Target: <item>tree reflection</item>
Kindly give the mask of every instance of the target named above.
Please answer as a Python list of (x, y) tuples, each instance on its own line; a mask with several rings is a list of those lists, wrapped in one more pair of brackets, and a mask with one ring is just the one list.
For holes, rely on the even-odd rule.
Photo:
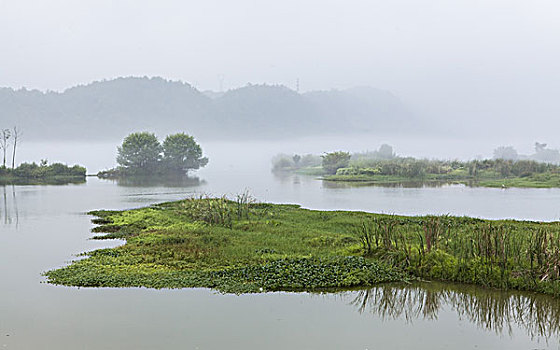
[(181, 176), (133, 176), (129, 177), (126, 177), (114, 179), (102, 179), (105, 181), (110, 181), (116, 183), (118, 186), (129, 187), (194, 187), (202, 185), (206, 183), (205, 181), (198, 178), (199, 177)]
[(532, 339), (538, 337), (547, 339), (560, 335), (560, 301), (555, 298), (543, 295), (493, 290), (467, 285), (445, 285), (438, 283), (423, 283), (411, 285), (386, 285), (364, 290), (342, 293), (347, 297), (351, 298), (351, 304), (357, 307), (359, 313), (370, 312), (384, 319), (405, 319), (408, 323), (418, 319), (431, 320), (437, 320), (439, 312), (443, 310), (453, 310), (460, 319), (469, 321), (481, 328), (493, 331), (499, 334), (507, 333), (511, 336), (515, 326), (525, 330)]
[(8, 225), (15, 224), (17, 228), (19, 225), (19, 212), (17, 203), (17, 199), (15, 185), (8, 186), (4, 185), (2, 188), (2, 210), (1, 214), (2, 221), (4, 225)]
[(341, 188), (369, 187), (397, 188), (439, 188), (453, 185), (457, 184), (456, 182), (438, 181), (415, 181), (393, 182), (374, 182), (362, 181), (364, 182), (357, 181), (353, 182), (347, 181), (334, 181), (322, 180), (323, 187), (336, 189)]

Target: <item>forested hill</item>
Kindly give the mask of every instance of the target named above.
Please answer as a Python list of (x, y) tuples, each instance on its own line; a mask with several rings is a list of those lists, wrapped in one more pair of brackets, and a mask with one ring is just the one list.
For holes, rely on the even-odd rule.
[(0, 128), (17, 126), (25, 131), (26, 138), (41, 139), (106, 139), (121, 138), (131, 131), (150, 130), (161, 134), (182, 130), (207, 139), (266, 138), (286, 138), (294, 136), (319, 135), (364, 131), (387, 132), (410, 124), (412, 118), (401, 102), (389, 92), (372, 88), (358, 88), (346, 90), (319, 91), (300, 94), (283, 86), (251, 85), (223, 93), (201, 92), (186, 83), (171, 81), (160, 78), (120, 78), (71, 88), (61, 93), (20, 89), (0, 88)]

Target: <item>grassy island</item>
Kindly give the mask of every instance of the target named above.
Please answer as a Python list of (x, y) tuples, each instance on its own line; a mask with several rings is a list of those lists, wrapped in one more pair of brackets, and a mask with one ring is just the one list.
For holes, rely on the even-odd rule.
[(23, 163), (13, 169), (5, 167), (0, 167), (0, 184), (47, 184), (70, 183), (74, 183), (85, 182), (86, 174), (86, 169), (78, 165), (70, 166), (60, 163), (47, 164), (44, 160), (40, 164), (34, 163)]
[(292, 291), (371, 286), (383, 282), (406, 281), (418, 279), (462, 282), (498, 288), (536, 291), (560, 296), (560, 223), (546, 223), (518, 221), (493, 221), (462, 217), (438, 216), (409, 217), (344, 211), (317, 211), (303, 209), (296, 205), (254, 203), (245, 196), (239, 196), (235, 201), (222, 198), (200, 198), (160, 204), (145, 208), (121, 211), (94, 211), (95, 233), (105, 233), (94, 239), (124, 238), (127, 244), (114, 248), (97, 250), (82, 254), (88, 258), (72, 262), (69, 266), (46, 272), (48, 283), (72, 286), (93, 287), (139, 287), (162, 288), (206, 287), (225, 292), (239, 293), (283, 290)]
[(542, 174), (533, 176), (521, 177), (502, 177), (491, 174), (487, 176), (471, 177), (473, 176), (449, 176), (427, 175), (420, 177), (409, 177), (385, 175), (371, 175), (359, 174), (351, 175), (345, 174), (327, 175), (321, 178), (326, 181), (353, 183), (361, 185), (379, 185), (402, 184), (413, 183), (420, 184), (462, 184), (475, 187), (504, 188), (560, 188), (560, 174)]
[(410, 185), (459, 183), (471, 186), (488, 187), (560, 188), (560, 151), (543, 148), (543, 144), (537, 143), (537, 153), (531, 156), (518, 156), (516, 152), (503, 147), (496, 150), (494, 159), (464, 161), (454, 160), (421, 159), (397, 156), (390, 145), (382, 145), (377, 151), (351, 154), (341, 151), (326, 153), (320, 156), (308, 155), (303, 156), (280, 154), (274, 157), (272, 171), (277, 172), (290, 172), (299, 174), (321, 176), (321, 180), (354, 183), (360, 185), (388, 185), (401, 184)]
[(461, 183), (473, 186), (490, 187), (508, 187), (549, 188), (560, 187), (560, 166), (527, 160), (518, 161), (506, 160), (501, 159), (463, 162), (459, 161), (423, 160), (411, 158), (397, 158), (390, 160), (382, 160), (370, 161), (365, 164), (351, 163), (345, 167), (337, 168), (334, 174), (325, 175), (323, 179), (329, 181), (336, 181), (378, 184), (383, 184), (413, 182), (434, 182)]

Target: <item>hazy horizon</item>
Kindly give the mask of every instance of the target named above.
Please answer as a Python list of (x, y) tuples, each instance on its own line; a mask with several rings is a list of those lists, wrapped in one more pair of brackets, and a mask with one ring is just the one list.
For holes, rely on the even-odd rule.
[(57, 89), (43, 89), (31, 86), (8, 86), (0, 85), (0, 89), (5, 88), (11, 89), (15, 91), (21, 90), (34, 91), (38, 91), (44, 94), (49, 93), (56, 93), (61, 94), (71, 89), (121, 79), (161, 79), (168, 82), (185, 84), (203, 93), (205, 92), (224, 93), (229, 91), (241, 89), (250, 86), (272, 86), (283, 87), (299, 94), (314, 92), (343, 91), (358, 88), (372, 88), (393, 93), (392, 91), (375, 86), (363, 84), (339, 88), (333, 87), (328, 87), (317, 89), (312, 89), (304, 91), (301, 88), (298, 92), (296, 86), (291, 86), (280, 83), (260, 82), (251, 82), (249, 81), (242, 85), (225, 88), (223, 90), (210, 88), (206, 89), (202, 89), (196, 86), (191, 82), (187, 80), (170, 78), (165, 76), (155, 75), (123, 75), (121, 76), (108, 77), (90, 81), (76, 82), (78, 83)]
[(244, 0), (233, 2), (218, 1), (194, 2), (83, 1), (79, 3), (59, 0), (46, 3), (29, 1), (0, 1), (0, 41), (6, 54), (0, 57), (0, 86), (58, 91), (71, 86), (123, 76), (158, 76), (187, 82), (200, 90), (223, 91), (251, 84), (280, 84), (301, 92), (316, 90), (343, 89), (355, 86), (370, 86), (392, 92), (407, 104), (421, 119), (452, 124), (471, 133), (502, 133), (548, 138), (555, 134), (550, 130), (559, 126), (560, 105), (556, 101), (560, 88), (560, 50), (556, 44), (560, 25), (560, 3), (548, 0), (539, 2), (494, 0), (482, 2), (462, 1), (331, 1), (281, 2)]

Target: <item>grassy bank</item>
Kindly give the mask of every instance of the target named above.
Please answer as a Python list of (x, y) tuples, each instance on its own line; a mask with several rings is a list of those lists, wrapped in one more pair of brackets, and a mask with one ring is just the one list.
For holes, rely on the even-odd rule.
[(77, 183), (85, 182), (86, 174), (86, 169), (78, 165), (70, 166), (60, 163), (47, 164), (46, 159), (39, 164), (35, 163), (22, 163), (17, 168), (13, 169), (1, 166), (0, 169), (0, 184), (54, 184)]
[(365, 185), (369, 184), (376, 185), (406, 183), (416, 183), (420, 184), (425, 183), (448, 183), (464, 184), (469, 186), (497, 188), (507, 188), (511, 187), (520, 188), (560, 188), (560, 174), (540, 174), (524, 177), (507, 177), (507, 178), (496, 176), (478, 176), (476, 177), (467, 175), (463, 176), (454, 176), (429, 174), (417, 177), (409, 177), (394, 175), (368, 175), (364, 174), (348, 175), (340, 175), (327, 175), (322, 177), (323, 180), (337, 182), (357, 183)]
[(327, 175), (322, 178), (329, 181), (351, 182), (377, 184), (384, 184), (414, 182), (424, 182), (463, 183), (471, 186), (492, 187), (560, 188), (560, 168), (556, 165), (539, 163), (531, 161), (521, 161), (491, 160), (463, 162), (455, 161), (421, 160), (410, 158), (397, 158), (390, 160), (385, 160), (354, 162), (348, 167), (336, 169), (336, 174)]
[(0, 185), (56, 185), (77, 184), (81, 184), (86, 182), (86, 176), (55, 176), (40, 178), (33, 178), (19, 177), (5, 176), (0, 178)]
[(253, 204), (245, 195), (233, 201), (220, 198), (192, 199), (125, 211), (96, 211), (94, 223), (100, 224), (93, 232), (104, 233), (97, 239), (116, 238), (126, 239), (126, 244), (117, 248), (97, 250), (86, 254), (87, 258), (46, 273), (48, 281), (55, 284), (90, 287), (119, 287), (140, 286), (158, 288), (206, 287), (234, 293), (280, 290), (315, 290), (367, 286), (383, 282), (406, 281), (418, 278), (462, 282), (494, 287), (536, 291), (556, 295), (560, 294), (560, 223), (546, 223), (507, 221), (491, 221), (458, 217), (415, 217), (393, 216), (356, 212), (306, 210), (294, 205)]

